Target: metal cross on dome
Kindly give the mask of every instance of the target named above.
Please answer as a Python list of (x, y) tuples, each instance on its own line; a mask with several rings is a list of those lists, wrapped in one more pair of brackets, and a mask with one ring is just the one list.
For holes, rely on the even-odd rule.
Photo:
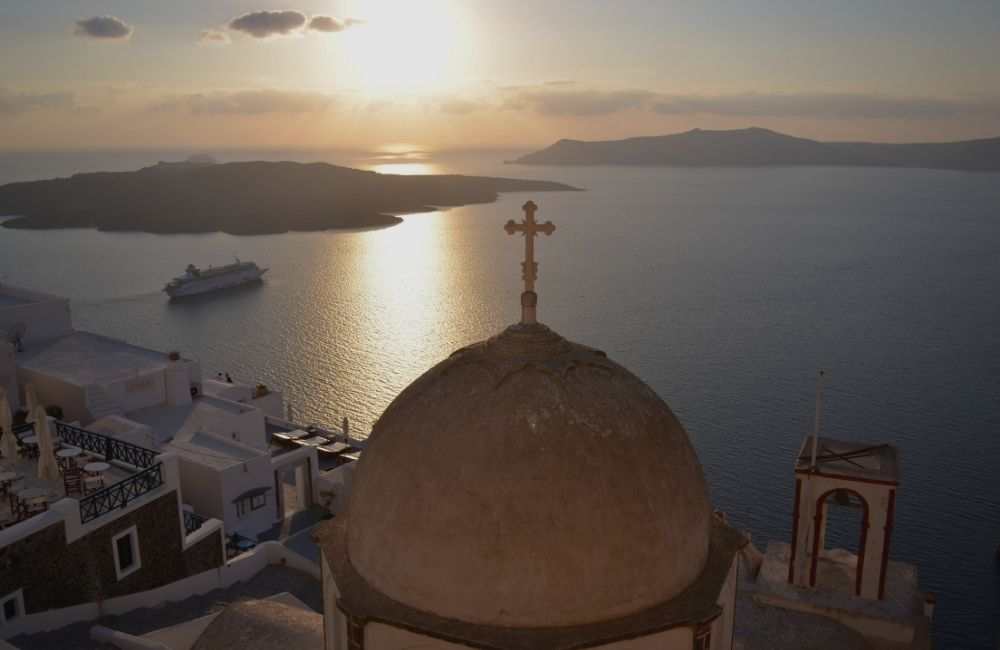
[(525, 240), (525, 260), (522, 264), (522, 277), (524, 281), (524, 291), (521, 298), (522, 308), (522, 324), (536, 324), (536, 315), (537, 295), (534, 290), (537, 277), (538, 265), (534, 258), (534, 238), (540, 233), (551, 235), (555, 230), (555, 225), (550, 221), (540, 224), (535, 221), (536, 204), (530, 200), (523, 205), (525, 215), (524, 220), (520, 223), (510, 220), (505, 224), (504, 229), (509, 236), (519, 232), (524, 234)]

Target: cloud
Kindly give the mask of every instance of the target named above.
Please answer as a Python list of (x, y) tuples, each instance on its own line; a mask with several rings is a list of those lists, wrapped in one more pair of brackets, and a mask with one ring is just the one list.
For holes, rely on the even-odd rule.
[(530, 109), (547, 116), (566, 116), (585, 117), (606, 115), (626, 110), (642, 108), (656, 95), (652, 92), (641, 90), (611, 91), (585, 90), (551, 90), (539, 89), (519, 90), (505, 101), (504, 108), (517, 110)]
[(312, 30), (331, 33), (343, 31), (347, 26), (344, 21), (331, 16), (316, 15), (309, 19), (308, 28)]
[(444, 113), (456, 115), (465, 115), (486, 108), (486, 106), (477, 102), (461, 99), (448, 99), (440, 102), (440, 108)]
[(121, 19), (110, 15), (108, 16), (97, 16), (76, 21), (76, 26), (74, 32), (77, 36), (106, 40), (126, 40), (133, 34), (133, 27)]
[(331, 33), (343, 31), (351, 27), (359, 24), (363, 24), (364, 21), (352, 18), (343, 19), (343, 20), (331, 16), (319, 15), (311, 17), (308, 23), (308, 29), (322, 32)]
[(331, 95), (313, 92), (273, 90), (220, 91), (208, 93), (194, 93), (171, 98), (151, 106), (154, 111), (184, 111), (196, 115), (257, 115), (277, 113), (304, 113), (325, 111), (334, 104), (335, 98)]
[(265, 38), (276, 35), (286, 35), (303, 27), (306, 23), (307, 18), (302, 12), (291, 10), (282, 11), (258, 11), (245, 14), (234, 19), (228, 25), (230, 29), (243, 32), (255, 38)]
[(830, 119), (942, 119), (966, 116), (986, 116), (1000, 114), (1000, 100), (987, 98), (896, 97), (876, 94), (854, 93), (805, 93), (771, 94), (746, 93), (725, 95), (661, 95), (650, 106), (655, 113), (670, 115), (711, 115), (745, 117), (796, 117)]
[(541, 85), (502, 87), (503, 108), (510, 110), (529, 110), (547, 116), (591, 117), (608, 115), (629, 110), (640, 110), (662, 115), (687, 116), (703, 115), (742, 118), (794, 118), (848, 120), (887, 119), (930, 120), (1000, 116), (1000, 97), (902, 97), (870, 93), (739, 93), (719, 95), (699, 94), (668, 94), (645, 90), (622, 90), (618, 91), (566, 88), (570, 83), (547, 82)]
[(76, 105), (73, 94), (64, 92), (39, 94), (25, 93), (17, 93), (8, 89), (0, 88), (0, 115), (16, 115), (36, 109), (75, 109)]
[(203, 44), (214, 45), (227, 45), (231, 43), (231, 40), (228, 34), (221, 30), (212, 28), (203, 30), (198, 41)]

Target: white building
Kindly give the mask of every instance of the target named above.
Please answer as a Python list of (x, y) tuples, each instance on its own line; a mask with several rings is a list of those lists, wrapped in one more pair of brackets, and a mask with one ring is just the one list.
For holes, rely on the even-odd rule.
[(319, 465), (315, 448), (271, 449), (267, 418), (283, 415), (283, 394), (265, 387), (203, 378), (199, 362), (73, 328), (67, 299), (5, 286), (0, 286), (0, 327), (5, 333), (0, 344), (0, 382), (7, 387), (16, 411), (27, 384), (33, 385), (41, 404), (60, 407), (65, 421), (81, 423), (85, 429), (177, 456), (186, 505), (201, 516), (223, 520), (227, 534), (238, 533), (252, 539), (279, 524), (286, 514), (312, 506)]

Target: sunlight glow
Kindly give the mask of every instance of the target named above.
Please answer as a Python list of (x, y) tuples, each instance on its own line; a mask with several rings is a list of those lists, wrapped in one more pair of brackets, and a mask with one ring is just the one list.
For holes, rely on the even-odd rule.
[(359, 295), (380, 297), (372, 301), (363, 312), (364, 322), (359, 324), (375, 344), (377, 352), (399, 360), (402, 369), (404, 361), (414, 358), (414, 351), (425, 347), (428, 332), (439, 331), (446, 298), (452, 263), (444, 253), (449, 247), (450, 232), (439, 211), (417, 215), (408, 215), (400, 225), (368, 232), (358, 239), (364, 249), (359, 277), (363, 278), (365, 286)]
[(359, 7), (359, 17), (366, 21), (358, 28), (345, 33), (349, 61), (364, 92), (373, 97), (388, 97), (402, 92), (425, 93), (442, 91), (458, 84), (469, 67), (472, 48), (471, 27), (460, 4), (454, 0), (425, 0), (421, 2), (399, 2), (395, 0), (372, 0)]
[(425, 175), (442, 173), (436, 164), (424, 162), (391, 162), (387, 163), (381, 163), (369, 166), (368, 169), (381, 174), (416, 175)]

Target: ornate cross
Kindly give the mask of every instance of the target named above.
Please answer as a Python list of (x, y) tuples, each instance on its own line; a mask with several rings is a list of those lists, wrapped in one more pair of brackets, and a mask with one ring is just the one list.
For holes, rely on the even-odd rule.
[(536, 315), (537, 295), (534, 290), (537, 277), (538, 264), (534, 259), (534, 239), (540, 232), (550, 236), (555, 230), (555, 225), (548, 221), (542, 224), (537, 223), (534, 216), (537, 209), (536, 204), (529, 200), (523, 207), (525, 215), (524, 219), (520, 224), (510, 220), (504, 225), (504, 230), (510, 235), (520, 232), (524, 234), (525, 240), (525, 260), (522, 264), (522, 277), (524, 281), (524, 290), (521, 301), (522, 305), (522, 323), (531, 324), (536, 322)]

